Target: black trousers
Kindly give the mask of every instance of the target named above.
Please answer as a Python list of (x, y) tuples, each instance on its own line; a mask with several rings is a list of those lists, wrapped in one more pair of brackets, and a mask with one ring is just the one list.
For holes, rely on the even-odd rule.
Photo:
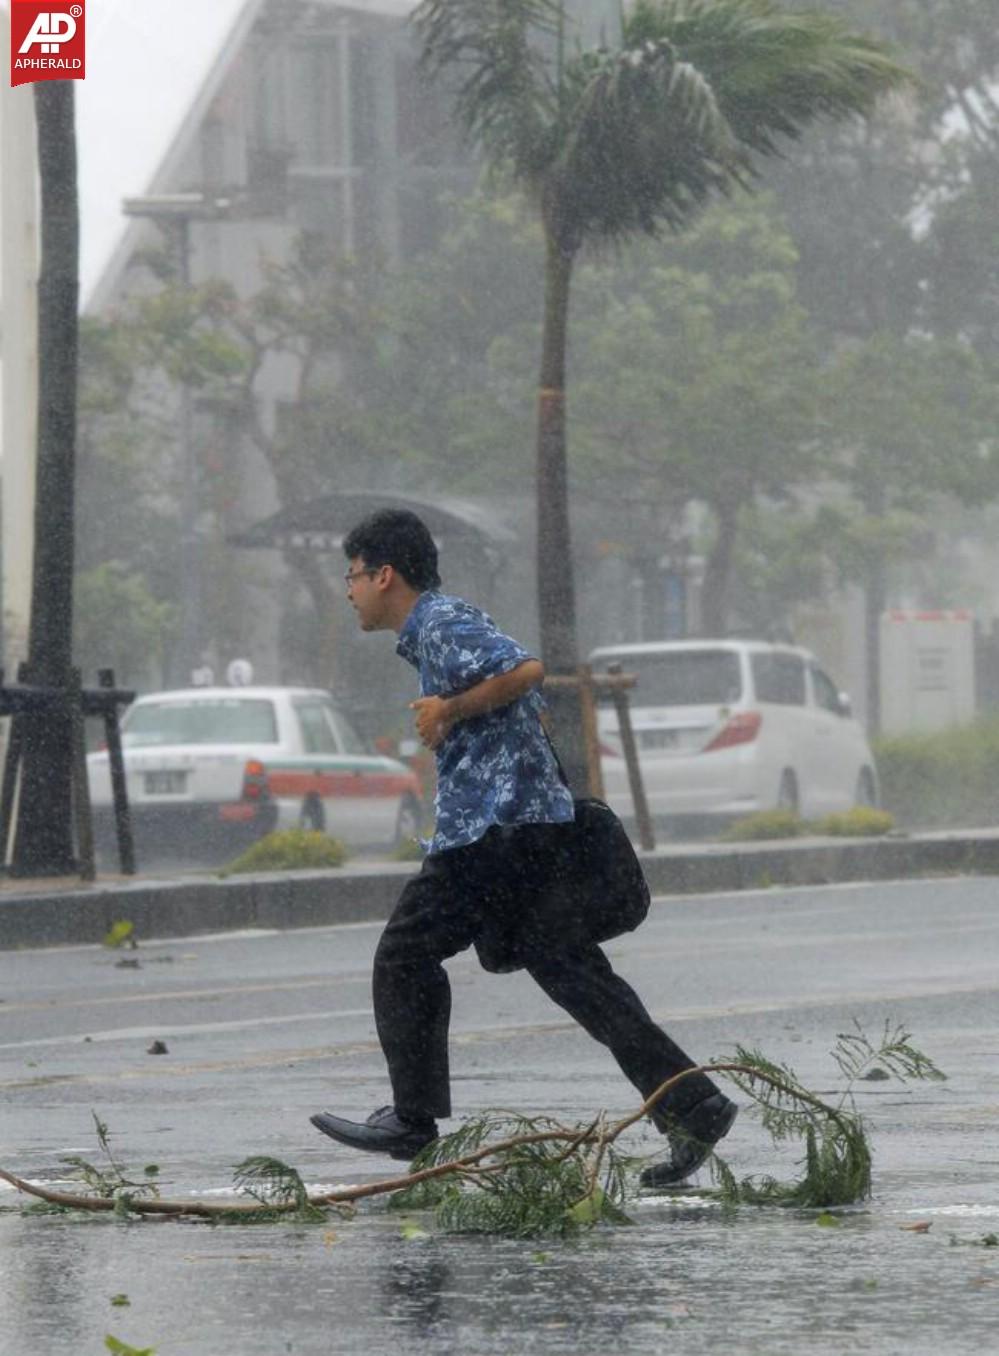
[[(448, 1039), (452, 992), (442, 961), (479, 942), (494, 929), (527, 926), (544, 905), (546, 847), (562, 825), (522, 825), (507, 829), (494, 828), (474, 844), (426, 857), (421, 872), (406, 886), (377, 946), (373, 972), (373, 994), (377, 1031), (387, 1063), (396, 1109), (411, 1116), (437, 1118), (451, 1115)], [(674, 1074), (693, 1066), (693, 1062), (652, 1019), (634, 990), (615, 973), (598, 944), (577, 944), (561, 949), (548, 943), (544, 951), (526, 956), (524, 967), (539, 986), (595, 1039), (605, 1045), (644, 1099)], [(718, 1088), (705, 1074), (684, 1079), (659, 1105), (658, 1111), (680, 1117)], [(661, 1130), (665, 1123), (652, 1115)]]

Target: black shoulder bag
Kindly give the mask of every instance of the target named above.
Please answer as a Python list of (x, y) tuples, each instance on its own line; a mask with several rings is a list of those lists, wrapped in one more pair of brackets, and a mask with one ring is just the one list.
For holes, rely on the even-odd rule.
[[(506, 831), (521, 834), (520, 874), (513, 880), (503, 854), (505, 850), (502, 835), (497, 839), (495, 882), (474, 945), (482, 966), (492, 973), (508, 972), (530, 965), (532, 958), (556, 955), (561, 951), (594, 945), (636, 928), (646, 917), (651, 897), (639, 860), (619, 818), (601, 799), (585, 797), (574, 799), (575, 820), (565, 823), (523, 825)], [(562, 765), (549, 737), (549, 742), (563, 782), (568, 785)]]
[[(619, 818), (605, 802), (595, 797), (574, 797), (575, 816), (564, 851), (565, 859), (552, 879), (551, 888), (562, 896), (562, 913), (578, 920), (578, 935), (582, 941), (601, 942), (635, 929), (647, 916), (650, 903), (650, 892), (640, 863), (630, 839)], [(568, 785), (563, 765), (546, 729), (546, 734), (563, 782)]]

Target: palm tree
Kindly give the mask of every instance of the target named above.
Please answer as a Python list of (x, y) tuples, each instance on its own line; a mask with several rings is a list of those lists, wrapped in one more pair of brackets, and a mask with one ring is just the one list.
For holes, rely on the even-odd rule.
[[(869, 112), (877, 97), (911, 78), (879, 45), (851, 32), (829, 15), (782, 12), (772, 0), (638, 0), (622, 17), (620, 47), (585, 50), (571, 43), (571, 8), (581, 0), (423, 0), (413, 15), (425, 70), (432, 76), (456, 77), (455, 116), (493, 169), (509, 172), (539, 207), (547, 251), (537, 426), (537, 569), (542, 658), (550, 673), (574, 673), (578, 661), (568, 505), (565, 382), (568, 311), (573, 264), (584, 244), (623, 240), (634, 233), (683, 228), (711, 196), (751, 180), (756, 159), (775, 155), (819, 116), (838, 118)], [(578, 769), (573, 733), (559, 722), (571, 773)]]

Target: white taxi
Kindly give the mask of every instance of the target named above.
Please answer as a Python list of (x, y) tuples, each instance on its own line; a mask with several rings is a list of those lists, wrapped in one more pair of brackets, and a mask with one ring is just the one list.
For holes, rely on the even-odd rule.
[[(301, 688), (249, 686), (189, 688), (140, 696), (123, 715), (122, 738), (128, 799), (138, 846), (167, 850), (208, 847), (235, 851), (271, 830), (299, 826), (323, 830), (354, 848), (388, 846), (415, 835), (422, 825), (421, 787), (414, 773), (399, 760), (370, 753), (345, 714), (326, 690)], [(104, 838), (110, 825), (112, 793), (108, 753), (104, 751), (88, 755), (89, 782), (99, 835)]]

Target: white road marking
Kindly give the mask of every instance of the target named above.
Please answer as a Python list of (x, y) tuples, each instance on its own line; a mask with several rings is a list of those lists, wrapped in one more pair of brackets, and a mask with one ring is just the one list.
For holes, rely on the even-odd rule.
[(69, 1009), (181, 1000), (219, 1000), (240, 995), (302, 990), (321, 987), (326, 988), (353, 979), (357, 982), (370, 983), (369, 971), (354, 974), (339, 974), (310, 979), (301, 978), (288, 981), (211, 987), (207, 988), (106, 995), (81, 998), (34, 1000), (4, 1004), (0, 1009), (0, 1018), (10, 1013), (37, 1011), (60, 1011)]
[(157, 1026), (122, 1028), (104, 1031), (67, 1034), (0, 1044), (0, 1050), (12, 1050), (43, 1046), (75, 1045), (123, 1040), (134, 1040), (174, 1038), (185, 1035), (223, 1032), (310, 1021), (360, 1017), (373, 1018), (373, 1009), (369, 1008), (325, 1011), (196, 1024), (171, 1025), (160, 1022)]

